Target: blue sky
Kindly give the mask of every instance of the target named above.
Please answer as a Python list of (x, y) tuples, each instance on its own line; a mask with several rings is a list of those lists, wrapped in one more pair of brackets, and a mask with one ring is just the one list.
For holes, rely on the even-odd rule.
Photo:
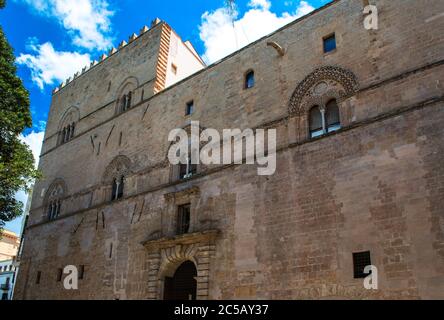
[[(236, 13), (230, 15), (225, 6), (225, 0), (194, 0), (190, 1), (176, 0), (163, 1), (149, 0), (7, 0), (6, 8), (0, 11), (0, 23), (17, 57), (18, 73), (30, 93), (33, 127), (24, 131), (22, 139), (30, 145), (37, 158), (39, 153), (49, 109), (52, 89), (93, 60), (123, 40), (127, 40), (132, 33), (138, 33), (142, 26), (147, 25), (156, 17), (168, 22), (175, 31), (185, 40), (190, 40), (207, 63), (212, 63), (245, 45), (269, 33), (316, 8), (326, 4), (330, 0), (236, 0)], [(18, 233), (20, 231), (21, 219), (7, 224), (6, 228)], [(24, 202), (26, 196), (21, 192), (16, 197)], [(231, 19), (235, 20), (235, 29), (233, 30)]]

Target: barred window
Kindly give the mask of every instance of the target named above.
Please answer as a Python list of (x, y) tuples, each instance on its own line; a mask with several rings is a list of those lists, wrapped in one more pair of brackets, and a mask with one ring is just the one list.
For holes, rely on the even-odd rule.
[(364, 273), (364, 271), (365, 267), (371, 265), (371, 262), (370, 251), (367, 251), (363, 252), (353, 253), (354, 276), (354, 278), (364, 278), (368, 276), (369, 274)]
[(190, 204), (186, 204), (178, 207), (177, 228), (177, 234), (180, 235), (185, 234), (189, 232), (190, 224), (190, 208), (191, 208)]

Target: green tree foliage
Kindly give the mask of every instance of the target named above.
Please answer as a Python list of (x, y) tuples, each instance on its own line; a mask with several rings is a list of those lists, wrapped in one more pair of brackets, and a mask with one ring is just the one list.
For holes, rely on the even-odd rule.
[[(28, 92), (23, 86), (21, 79), (17, 77), (16, 73), (15, 58), (12, 49), (8, 42), (0, 25), (0, 232), (6, 221), (10, 221), (21, 215), (23, 204), (14, 198), (15, 194), (20, 190), (29, 190), (31, 182), (39, 176), (38, 172), (34, 168), (34, 159), (31, 151), (27, 145), (20, 141), (19, 136), (24, 129), (32, 127), (32, 120), (29, 107), (30, 104)], [(5, 0), (0, 0), (0, 8), (4, 8)]]

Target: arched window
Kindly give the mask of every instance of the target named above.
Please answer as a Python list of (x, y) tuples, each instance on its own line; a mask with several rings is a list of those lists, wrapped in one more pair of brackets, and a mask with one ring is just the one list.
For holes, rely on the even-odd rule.
[(62, 210), (62, 200), (64, 196), (65, 192), (65, 188), (64, 183), (59, 179), (51, 185), (48, 190), (45, 200), (47, 211), (46, 210), (47, 219), (50, 221), (57, 219), (60, 215)]
[(115, 179), (114, 178), (112, 186), (111, 201), (114, 201), (117, 197), (117, 188), (118, 190), (117, 180)]
[(124, 178), (123, 175), (120, 179), (119, 184), (117, 191), (117, 198), (119, 199), (123, 197), (124, 187)]
[(59, 137), (58, 144), (62, 144), (67, 142), (73, 139), (75, 135), (75, 130), (76, 124), (79, 120), (79, 112), (77, 108), (75, 107), (71, 107), (66, 113), (63, 117), (59, 126)]
[(128, 94), (127, 99), (127, 109), (131, 108), (132, 100), (132, 93), (131, 90)]
[(332, 99), (327, 103), (326, 108), (326, 122), (327, 132), (331, 132), (339, 130), (341, 127), (340, 119), (339, 110), (337, 103), (335, 99)]
[(119, 155), (111, 161), (111, 162), (106, 168), (102, 179), (103, 183), (106, 187), (106, 194), (105, 201), (114, 201), (123, 198), (126, 181), (131, 174), (131, 163), (130, 159), (123, 155)]
[(127, 96), (126, 94), (122, 96), (120, 100), (120, 111), (122, 112), (126, 111), (127, 100)]
[(132, 91), (130, 91), (126, 94), (122, 95), (122, 96), (120, 99), (120, 112), (124, 112), (131, 108), (132, 100)]
[(309, 113), (309, 122), (310, 134), (311, 138), (320, 136), (324, 134), (323, 121), (323, 119), (321, 111), (319, 107), (320, 106), (316, 106), (312, 108), (311, 109)]
[(49, 221), (54, 220), (58, 218), (61, 212), (61, 201), (59, 200), (53, 200), (49, 203), (48, 208), (48, 213), (47, 211), (48, 219)]
[(72, 123), (70, 127), (70, 138), (71, 140), (74, 136), (75, 128), (75, 123)]
[(123, 197), (124, 187), (124, 177), (122, 176), (121, 175), (120, 179), (114, 179), (113, 181), (112, 190), (111, 201), (114, 201), (122, 198)]
[(245, 76), (245, 86), (244, 84), (245, 89), (248, 89), (254, 87), (255, 83), (255, 80), (254, 71), (251, 70), (247, 72)]
[(339, 109), (336, 100), (332, 99), (326, 104), (325, 108), (321, 108), (318, 106), (311, 108), (309, 114), (309, 123), (310, 137), (312, 138), (316, 137), (332, 132), (339, 130), (341, 127)]
[(61, 143), (65, 143), (73, 139), (74, 138), (75, 128), (75, 123), (72, 123), (63, 128), (63, 129), (61, 133)]
[(63, 129), (61, 133), (61, 143), (65, 143), (66, 141), (66, 128), (63, 128)]

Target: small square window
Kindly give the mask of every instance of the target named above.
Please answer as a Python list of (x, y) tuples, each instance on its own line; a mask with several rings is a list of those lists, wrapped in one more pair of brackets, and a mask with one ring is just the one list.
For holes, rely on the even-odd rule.
[(364, 273), (364, 271), (365, 267), (371, 265), (370, 251), (366, 251), (366, 252), (353, 253), (354, 276), (354, 278), (358, 279), (359, 278), (363, 278), (367, 277), (370, 273)]
[(336, 50), (336, 41), (335, 34), (333, 34), (323, 39), (323, 43), (324, 53), (328, 53), (333, 51)]
[(186, 108), (186, 113), (185, 113), (187, 116), (192, 114), (194, 111), (194, 103), (195, 102), (191, 101), (187, 103)]

